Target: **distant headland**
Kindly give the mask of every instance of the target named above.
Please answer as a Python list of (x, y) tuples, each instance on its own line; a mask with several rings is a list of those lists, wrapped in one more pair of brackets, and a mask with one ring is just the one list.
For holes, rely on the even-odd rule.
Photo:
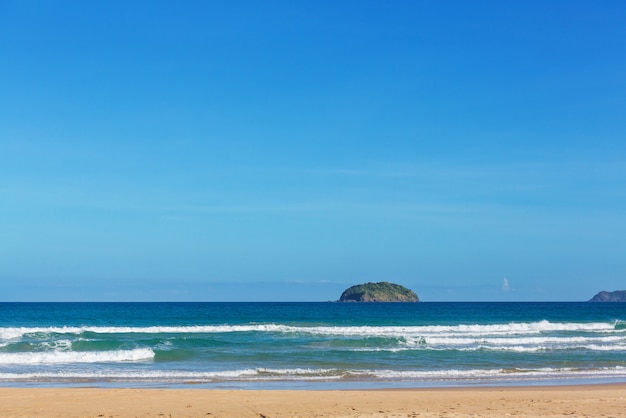
[(619, 291), (611, 291), (613, 292), (602, 291), (595, 295), (589, 302), (626, 302), (626, 290)]
[(416, 293), (409, 289), (400, 285), (387, 282), (381, 282), (375, 283), (370, 282), (353, 286), (345, 290), (338, 301), (343, 302), (420, 302)]

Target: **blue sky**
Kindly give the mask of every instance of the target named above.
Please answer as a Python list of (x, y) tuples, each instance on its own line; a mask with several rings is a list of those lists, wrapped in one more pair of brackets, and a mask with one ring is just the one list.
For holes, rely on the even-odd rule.
[(0, 300), (324, 301), (337, 299), (344, 288), (360, 282), (388, 280), (413, 288), (424, 301), (587, 300), (600, 290), (626, 289), (626, 7), (623, 2), (467, 1), (263, 1), (106, 1), (0, 1)]

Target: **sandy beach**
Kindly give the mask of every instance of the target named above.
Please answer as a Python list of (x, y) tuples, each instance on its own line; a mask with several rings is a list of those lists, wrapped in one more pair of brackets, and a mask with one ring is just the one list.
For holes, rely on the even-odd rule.
[(0, 417), (7, 417), (382, 417), (559, 417), (563, 416), (584, 417), (626, 417), (626, 384), (605, 385), (538, 387), (472, 388), (351, 391), (277, 391), (237, 390), (113, 389), (79, 388), (74, 389), (38, 388), (0, 388)]

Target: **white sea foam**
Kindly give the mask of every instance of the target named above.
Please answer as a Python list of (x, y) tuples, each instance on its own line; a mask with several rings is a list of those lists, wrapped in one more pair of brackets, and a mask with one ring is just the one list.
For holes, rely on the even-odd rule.
[(87, 332), (102, 334), (177, 334), (182, 333), (195, 334), (243, 332), (302, 333), (321, 335), (342, 336), (376, 336), (380, 337), (443, 336), (449, 335), (460, 336), (487, 336), (528, 335), (562, 331), (573, 332), (610, 333), (626, 335), (626, 329), (616, 328), (615, 323), (557, 323), (546, 321), (539, 322), (477, 325), (421, 326), (297, 326), (278, 324), (218, 325), (129, 327), (39, 327), (35, 328), (21, 327), (10, 327), (0, 328), (0, 340), (12, 340), (21, 338), (25, 336), (43, 336), (54, 334), (81, 334)]
[(38, 352), (0, 353), (0, 364), (4, 365), (17, 364), (27, 365), (30, 364), (49, 364), (72, 363), (96, 363), (119, 362), (132, 362), (149, 360), (154, 358), (155, 353), (150, 348), (140, 348), (131, 350), (101, 351), (86, 352), (72, 351), (48, 351)]
[(525, 352), (529, 353), (545, 351), (574, 350), (600, 351), (613, 352), (626, 351), (626, 344), (594, 344), (590, 343), (586, 344), (562, 344), (554, 343), (549, 345), (545, 344), (532, 345), (528, 344), (524, 345), (520, 344), (484, 344), (477, 341), (475, 344), (453, 345), (431, 345), (388, 347), (366, 347), (348, 348), (349, 351), (362, 352), (391, 352), (414, 351), (424, 350), (429, 351), (464, 351), (468, 352), (477, 351), (496, 351)]
[(247, 369), (200, 372), (194, 371), (107, 371), (95, 370), (87, 372), (74, 372), (58, 371), (50, 372), (0, 373), (0, 381), (50, 381), (103, 380), (113, 381), (142, 382), (156, 381), (163, 382), (234, 382), (257, 381), (320, 381), (373, 379), (381, 381), (467, 381), (488, 379), (492, 382), (537, 379), (626, 378), (626, 367), (613, 367), (590, 369), (557, 368), (519, 369), (478, 369), (414, 370), (379, 370), (357, 369), (350, 370), (330, 369)]
[[(30, 364), (85, 363), (146, 360), (154, 358), (154, 352), (149, 349), (90, 352), (72, 351), (72, 340), (92, 339), (86, 332), (106, 336), (121, 334), (133, 335), (146, 334), (185, 334), (192, 335), (222, 333), (267, 333), (297, 335), (311, 335), (335, 338), (357, 339), (364, 338), (388, 338), (394, 340), (372, 346), (338, 346), (338, 350), (369, 352), (399, 352), (413, 350), (446, 351), (493, 351), (527, 353), (564, 350), (579, 350), (613, 352), (626, 351), (626, 329), (613, 323), (555, 323), (547, 321), (538, 322), (476, 325), (424, 326), (299, 326), (279, 324), (217, 325), (129, 327), (40, 327), (36, 328), (20, 327), (0, 328), (0, 346), (5, 346), (24, 339), (44, 350), (27, 353), (0, 353), (0, 364)], [(169, 350), (173, 345), (171, 341), (165, 340), (151, 347), (158, 350)]]
[(531, 337), (521, 336), (515, 337), (487, 338), (479, 336), (474, 338), (460, 337), (432, 337), (421, 339), (411, 339), (407, 340), (407, 344), (414, 345), (420, 345), (429, 344), (450, 346), (461, 345), (470, 345), (478, 343), (498, 345), (527, 344), (531, 345), (550, 344), (555, 344), (572, 345), (592, 342), (599, 343), (613, 343), (626, 342), (626, 336), (609, 336), (561, 337)]
[(77, 335), (88, 332), (99, 334), (173, 334), (186, 333), (190, 334), (199, 333), (218, 333), (241, 332), (293, 332), (299, 328), (290, 326), (274, 324), (254, 324), (252, 325), (194, 326), (161, 326), (139, 327), (103, 327), (99, 326), (79, 327), (35, 327), (31, 328), (27, 327), (10, 327), (0, 328), (0, 340), (11, 340), (18, 339), (24, 336), (40, 336), (44, 337), (53, 334), (64, 334)]
[(71, 341), (67, 339), (61, 339), (63, 340), (46, 341), (42, 342), (39, 344), (42, 348), (62, 351), (66, 351), (71, 350), (72, 346), (72, 341)]
[(626, 340), (626, 336), (590, 336), (568, 337), (548, 336), (544, 337), (519, 335), (515, 337), (486, 337), (478, 336), (473, 338), (448, 336), (442, 337), (432, 337), (406, 338), (405, 348), (414, 349), (446, 349), (475, 350), (484, 349), (522, 351), (533, 352), (548, 349), (556, 350), (564, 349), (587, 348), (591, 350), (598, 350), (615, 351), (622, 350)]

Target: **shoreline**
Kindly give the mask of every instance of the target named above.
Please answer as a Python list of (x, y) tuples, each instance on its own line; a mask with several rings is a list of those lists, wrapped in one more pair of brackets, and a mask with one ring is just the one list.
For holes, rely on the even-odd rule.
[(453, 417), (472, 416), (489, 417), (516, 416), (626, 416), (626, 383), (536, 386), (463, 387), (348, 390), (255, 390), (136, 388), (32, 388), (0, 387), (0, 417), (26, 417), (45, 416), (76, 417), (201, 417), (383, 417)]

